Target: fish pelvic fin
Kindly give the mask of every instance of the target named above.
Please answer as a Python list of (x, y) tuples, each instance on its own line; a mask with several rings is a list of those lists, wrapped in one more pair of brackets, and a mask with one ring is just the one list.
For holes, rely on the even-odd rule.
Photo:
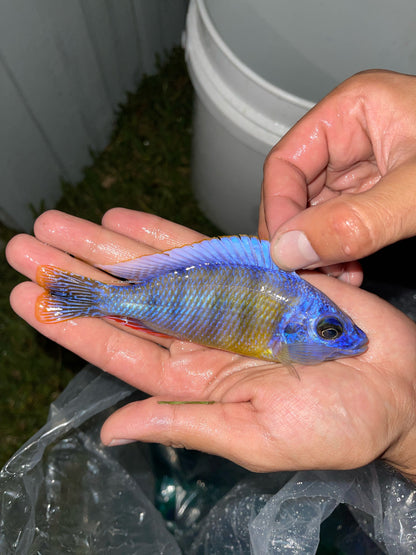
[(300, 376), (294, 364), (296, 361), (292, 359), (291, 354), (289, 347), (286, 343), (281, 341), (280, 337), (275, 337), (272, 343), (271, 348), (272, 353), (275, 361), (279, 363), (285, 367), (291, 375), (295, 377), (300, 381)]
[(279, 363), (286, 367), (290, 374), (300, 380), (300, 376), (298, 372), (293, 363), (294, 361), (291, 359), (289, 350), (286, 344), (281, 344), (279, 349), (277, 352), (276, 357)]
[(35, 309), (35, 313), (37, 320), (43, 323), (52, 323), (85, 316), (102, 316), (104, 315), (100, 306), (101, 302), (100, 297), (100, 292), (104, 284), (90, 278), (67, 272), (52, 266), (40, 266), (37, 271), (36, 282), (47, 290), (37, 298)]

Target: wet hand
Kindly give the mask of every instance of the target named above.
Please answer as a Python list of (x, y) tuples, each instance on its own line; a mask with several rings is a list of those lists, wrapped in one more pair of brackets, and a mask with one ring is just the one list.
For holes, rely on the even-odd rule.
[(381, 71), (370, 71), (353, 77), (342, 84), (319, 103), (273, 148), (265, 163), (259, 231), (261, 236), (272, 240), (271, 252), (274, 259), (282, 268), (291, 269), (325, 267), (326, 271), (356, 285), (361, 284), (362, 272), (357, 260), (387, 245), (416, 234), (416, 77)]
[[(128, 405), (113, 414), (104, 425), (101, 438), (106, 445), (139, 440), (186, 447), (220, 455), (254, 471), (276, 471), (285, 469), (354, 468), (380, 456), (416, 480), (416, 418), (414, 407), (416, 400), (416, 327), (404, 315), (373, 295), (316, 272), (306, 277), (346, 311), (368, 335), (370, 342), (368, 351), (358, 357), (329, 362), (318, 366), (296, 367), (300, 380), (284, 367), (171, 339), (164, 339), (128, 329), (104, 319), (82, 318), (55, 324), (42, 324), (35, 319), (34, 306), (42, 288), (32, 281), (19, 284), (12, 292), (11, 303), (16, 312), (39, 331), (90, 362), (151, 395), (149, 399)], [(56, 211), (46, 212), (35, 223), (35, 237), (21, 235), (14, 238), (7, 247), (8, 261), (20, 272), (33, 281), (39, 265), (51, 264), (74, 272), (101, 279), (112, 279), (92, 266), (96, 264), (110, 264), (152, 252), (156, 249), (163, 250), (202, 239), (200, 234), (157, 217), (122, 209), (114, 209), (105, 215), (102, 227)], [(214, 404), (161, 404), (160, 401), (210, 401)]]

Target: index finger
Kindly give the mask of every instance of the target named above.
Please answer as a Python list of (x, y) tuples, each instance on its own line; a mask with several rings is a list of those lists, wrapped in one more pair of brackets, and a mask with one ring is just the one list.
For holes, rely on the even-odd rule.
[(155, 250), (166, 250), (183, 244), (201, 240), (204, 236), (187, 228), (153, 215), (126, 209), (118, 208), (109, 211), (104, 217), (102, 226), (74, 216), (55, 210), (51, 210), (44, 213), (36, 220), (34, 229), (36, 238), (44, 243), (71, 254), (79, 259), (94, 265), (112, 264), (124, 261), (155, 252)]

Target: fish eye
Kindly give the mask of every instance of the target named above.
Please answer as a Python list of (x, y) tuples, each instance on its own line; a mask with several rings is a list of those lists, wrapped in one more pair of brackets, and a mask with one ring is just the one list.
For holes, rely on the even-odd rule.
[(343, 326), (341, 321), (334, 317), (329, 317), (327, 316), (322, 318), (317, 322), (316, 329), (317, 332), (320, 337), (325, 340), (333, 340), (338, 338), (343, 332)]

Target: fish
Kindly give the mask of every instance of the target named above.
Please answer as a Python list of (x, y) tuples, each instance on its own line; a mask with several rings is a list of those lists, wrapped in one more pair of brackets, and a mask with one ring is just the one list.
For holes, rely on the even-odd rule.
[(192, 244), (114, 264), (96, 266), (102, 270), (122, 280), (114, 283), (105, 283), (51, 266), (39, 266), (36, 281), (45, 289), (36, 302), (36, 318), (43, 323), (53, 323), (79, 317), (111, 318), (133, 327), (245, 356), (288, 365), (298, 364), (311, 365), (338, 358), (359, 355), (366, 350), (368, 342), (366, 334), (327, 296), (296, 273), (280, 269), (271, 258), (269, 242), (253, 236), (236, 235), (211, 238)]

